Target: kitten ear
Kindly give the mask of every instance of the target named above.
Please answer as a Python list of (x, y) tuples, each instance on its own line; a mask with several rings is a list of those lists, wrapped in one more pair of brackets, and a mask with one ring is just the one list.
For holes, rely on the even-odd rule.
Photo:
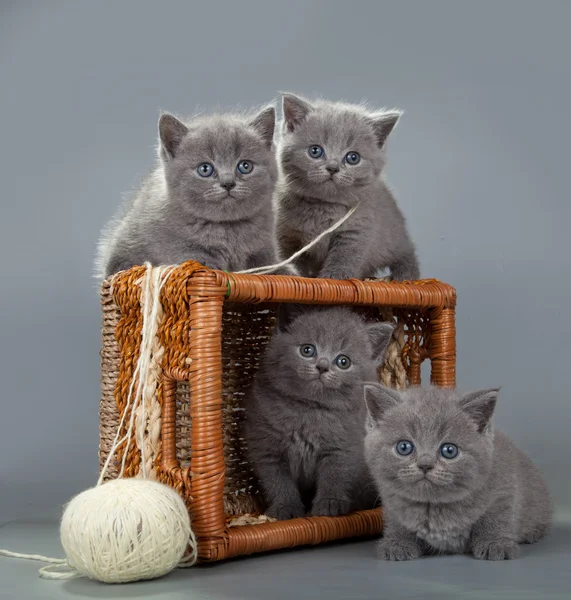
[(465, 394), (460, 401), (460, 405), (463, 411), (467, 413), (476, 424), (479, 432), (481, 433), (489, 427), (494, 412), (498, 397), (499, 391), (499, 387), (475, 391)]
[(397, 405), (401, 402), (401, 397), (399, 392), (395, 390), (376, 383), (369, 382), (364, 384), (364, 395), (369, 415), (374, 423), (380, 422), (383, 418), (386, 411), (391, 408)]
[(158, 126), (159, 130), (159, 135), (161, 147), (161, 156), (167, 160), (173, 158), (179, 145), (184, 137), (188, 132), (188, 128), (179, 120), (171, 114), (166, 113), (161, 115)]
[(373, 348), (373, 353), (372, 358), (374, 358), (376, 362), (380, 364), (383, 360), (384, 354), (390, 342), (395, 328), (395, 324), (390, 322), (380, 322), (369, 326), (367, 332)]
[(313, 108), (309, 103), (294, 95), (289, 93), (282, 93), (282, 101), (284, 120), (287, 132), (293, 132), (296, 127), (300, 124), (313, 109)]
[(250, 122), (250, 126), (256, 130), (262, 137), (268, 148), (270, 148), (273, 142), (275, 126), (276, 116), (275, 106), (269, 106), (261, 112)]
[(383, 147), (388, 137), (396, 125), (402, 115), (402, 112), (397, 110), (393, 110), (374, 116), (372, 121), (373, 127), (379, 148)]

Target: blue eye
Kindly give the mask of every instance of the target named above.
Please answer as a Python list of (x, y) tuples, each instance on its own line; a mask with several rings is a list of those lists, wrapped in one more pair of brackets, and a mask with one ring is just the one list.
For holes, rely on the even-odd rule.
[(300, 352), (302, 356), (309, 358), (314, 357), (316, 353), (316, 349), (314, 345), (309, 344), (305, 344), (300, 347)]
[(458, 448), (455, 444), (449, 443), (444, 443), (440, 448), (440, 452), (443, 457), (447, 459), (451, 459), (455, 458), (458, 454)]
[(324, 155), (324, 151), (322, 147), (318, 145), (313, 145), (308, 148), (308, 153), (310, 157), (316, 159), (320, 158)]
[(212, 164), (208, 163), (204, 163), (198, 166), (197, 170), (198, 174), (203, 177), (210, 177), (214, 172), (214, 168)]
[(238, 172), (245, 175), (251, 173), (253, 169), (253, 164), (252, 162), (247, 160), (242, 160), (244, 161), (239, 162), (237, 166), (237, 168)]
[(339, 355), (335, 360), (336, 365), (341, 369), (346, 370), (344, 369), (348, 369), (351, 365), (351, 361), (350, 358), (344, 355)]
[(355, 165), (359, 163), (361, 159), (360, 154), (356, 152), (353, 151), (346, 154), (345, 159), (346, 164), (353, 165)]
[(407, 456), (412, 453), (414, 449), (414, 445), (410, 441), (406, 440), (402, 440), (397, 443), (395, 448), (398, 454), (402, 456)]

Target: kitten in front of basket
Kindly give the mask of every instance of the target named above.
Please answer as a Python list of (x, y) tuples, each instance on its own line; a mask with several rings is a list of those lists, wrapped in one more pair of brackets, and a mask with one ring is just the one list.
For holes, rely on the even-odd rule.
[(277, 175), (277, 168), (273, 143), (275, 123), (275, 108), (270, 106), (253, 116), (215, 115), (198, 117), (188, 122), (183, 122), (170, 114), (163, 114), (159, 121), (159, 163), (130, 201), (103, 231), (95, 267), (100, 277), (104, 277), (147, 261), (154, 265), (178, 264), (193, 259), (210, 268), (233, 271), (274, 264), (277, 253), (273, 237), (274, 215), (272, 201)]
[(267, 506), (266, 514), (280, 520), (304, 516), (308, 512), (315, 516), (332, 516), (345, 514), (351, 511), (374, 507), (377, 495), (365, 464), (363, 455), (366, 409), (362, 393), (363, 381), (376, 378), (376, 373), (395, 326), (391, 323), (367, 323), (359, 316), (345, 308), (330, 308), (315, 308), (300, 315), (284, 330), (274, 333), (246, 404), (246, 438), (250, 463), (259, 480)]
[(491, 389), (462, 394), (456, 391), (436, 388), (412, 388), (400, 392), (375, 384), (365, 384), (365, 397), (369, 412), (365, 451), (366, 459), (381, 496), (384, 510), (384, 534), (378, 546), (378, 557), (388, 560), (407, 560), (434, 553), (470, 553), (478, 559), (499, 560), (516, 558), (519, 553), (518, 543), (535, 543), (549, 531), (552, 515), (552, 506), (548, 489), (539, 471), (525, 454), (502, 432), (493, 428), (492, 419), (499, 391)]
[(377, 277), (388, 267), (394, 280), (414, 280), (419, 278), (419, 266), (414, 245), (409, 235), (405, 219), (383, 177), (387, 141), (401, 115), (398, 110), (370, 112), (361, 106), (321, 101), (312, 103), (291, 94), (283, 94), (284, 125), (279, 147), (280, 180), (277, 187), (277, 206), (276, 235), (282, 258), (288, 257), (305, 245), (358, 205), (356, 212), (339, 228), (297, 259), (295, 266), (302, 276), (340, 279)]

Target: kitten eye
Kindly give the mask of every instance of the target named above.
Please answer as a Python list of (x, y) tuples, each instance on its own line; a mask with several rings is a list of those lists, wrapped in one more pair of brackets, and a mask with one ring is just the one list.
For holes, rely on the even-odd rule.
[(356, 152), (353, 151), (346, 154), (345, 159), (346, 164), (353, 165), (355, 165), (359, 163), (361, 159), (360, 154)]
[(447, 459), (451, 459), (455, 458), (458, 454), (458, 448), (455, 444), (449, 443), (444, 443), (440, 448), (440, 452), (443, 457)]
[(351, 365), (351, 361), (350, 358), (344, 355), (339, 355), (335, 360), (336, 365), (341, 369), (346, 370), (344, 369), (348, 369)]
[(324, 151), (322, 147), (318, 145), (313, 145), (308, 148), (308, 153), (310, 157), (316, 159), (320, 158), (324, 155)]
[(395, 448), (397, 453), (402, 456), (407, 456), (412, 453), (414, 449), (414, 445), (410, 441), (406, 440), (402, 440), (397, 443)]
[(197, 170), (198, 174), (203, 177), (209, 177), (213, 174), (214, 170), (214, 168), (212, 164), (208, 163), (204, 163), (198, 166)]
[(313, 357), (316, 353), (316, 349), (314, 345), (309, 344), (305, 344), (300, 347), (300, 352), (302, 356), (309, 358)]
[(239, 162), (237, 166), (237, 171), (242, 174), (248, 174), (252, 172), (253, 168), (253, 164), (251, 161), (247, 160), (242, 160), (244, 161)]

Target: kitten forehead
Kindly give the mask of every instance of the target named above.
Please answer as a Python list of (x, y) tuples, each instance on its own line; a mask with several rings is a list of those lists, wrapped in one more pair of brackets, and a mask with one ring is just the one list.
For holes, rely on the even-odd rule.
[(266, 155), (268, 151), (260, 137), (247, 123), (234, 117), (220, 116), (212, 116), (194, 121), (188, 124), (189, 132), (182, 145), (182, 151), (187, 155), (204, 155), (213, 158), (254, 158), (254, 156)]
[(466, 414), (460, 407), (459, 402), (462, 396), (455, 389), (434, 388), (409, 388), (401, 392), (402, 402), (387, 411), (382, 426), (400, 436), (399, 431), (405, 432), (416, 438), (428, 442), (442, 442), (447, 435), (460, 435), (464, 433), (475, 433), (474, 428)]
[(346, 309), (337, 307), (322, 309), (313, 309), (297, 318), (290, 328), (290, 334), (297, 339), (310, 343), (319, 343), (331, 349), (339, 350), (350, 347), (359, 348), (369, 348), (369, 342), (366, 331), (366, 324), (359, 316)]
[(314, 143), (333, 144), (347, 147), (358, 143), (375, 144), (375, 136), (372, 124), (373, 118), (379, 118), (382, 114), (400, 112), (395, 110), (380, 109), (373, 112), (369, 111), (365, 105), (355, 105), (338, 102), (317, 101), (312, 103), (314, 110), (309, 113), (305, 119), (293, 133), (285, 134), (297, 139), (310, 137), (314, 139)]
[(316, 143), (341, 149), (365, 144), (374, 145), (375, 140), (372, 126), (366, 118), (350, 111), (333, 111), (326, 110), (312, 112), (293, 135), (306, 143)]

